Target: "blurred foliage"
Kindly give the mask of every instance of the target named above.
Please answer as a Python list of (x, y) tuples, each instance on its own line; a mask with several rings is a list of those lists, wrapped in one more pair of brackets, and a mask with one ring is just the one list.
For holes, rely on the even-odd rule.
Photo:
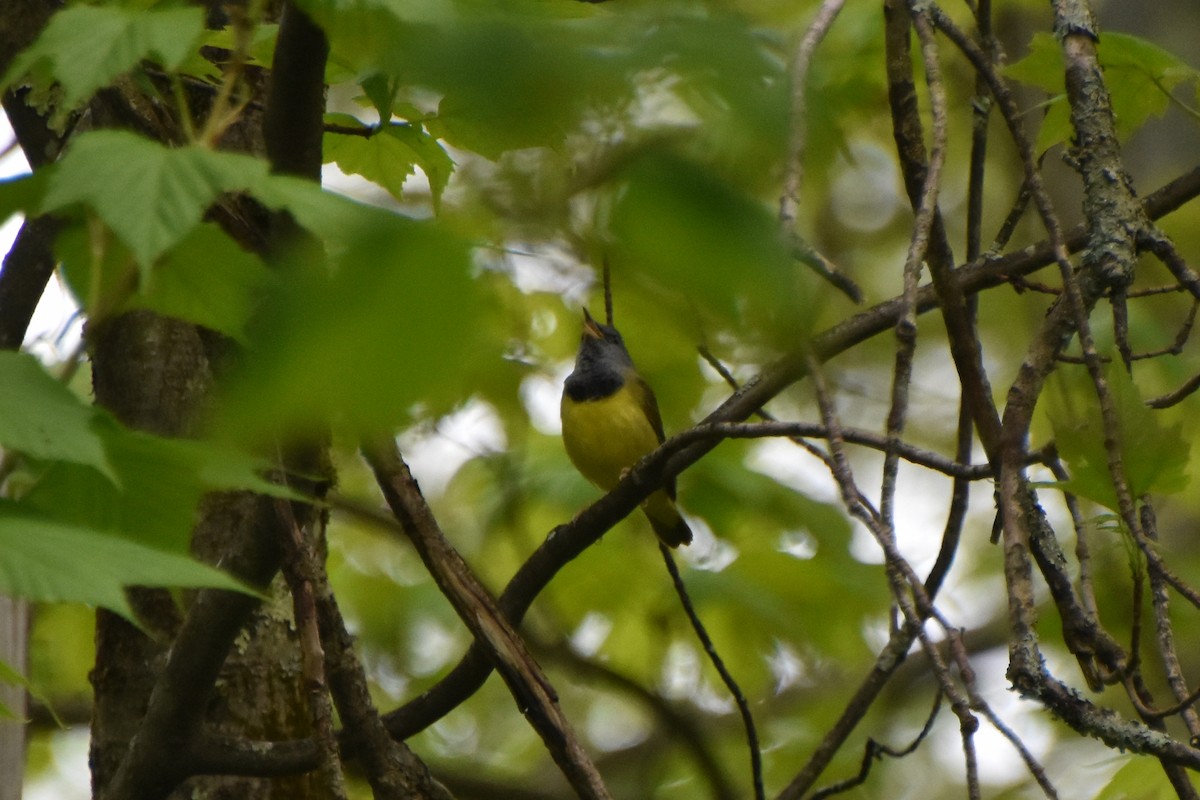
[[(1175, 102), (1195, 118), (1200, 119), (1200, 71), (1173, 54), (1145, 39), (1110, 31), (1104, 35), (1098, 51), (1120, 136), (1127, 137), (1144, 126), (1151, 116), (1161, 117), (1171, 103)], [(1005, 70), (1012, 78), (1042, 89), (1051, 94), (1045, 105), (1045, 115), (1038, 133), (1037, 148), (1039, 152), (1071, 139), (1072, 132), (1063, 73), (1061, 49), (1057, 40), (1051, 33), (1043, 32), (1035, 35), (1030, 43), (1030, 53)], [(1186, 100), (1176, 97), (1175, 89), (1188, 85), (1192, 88), (1192, 96)]]
[(23, 78), (31, 78), (37, 82), (58, 84), (62, 91), (61, 103), (57, 105), (58, 116), (74, 110), (101, 88), (133, 69), (145, 58), (173, 71), (197, 52), (203, 32), (204, 16), (200, 7), (182, 8), (166, 4), (153, 8), (124, 7), (115, 3), (104, 6), (77, 5), (55, 14), (40, 37), (13, 61), (0, 83), (7, 86)]
[[(141, 307), (202, 325), (235, 341), (243, 351), (210, 424), (219, 442), (177, 443), (127, 431), (88, 406), (29, 357), (0, 357), (0, 446), (20, 456), (0, 512), (0, 589), (125, 610), (121, 586), (137, 581), (189, 585), (229, 580), (184, 558), (188, 528), (201, 493), (217, 488), (269, 488), (239, 448), (333, 423), (341, 494), (373, 501), (376, 493), (354, 450), (362, 430), (401, 429), (401, 444), (448, 535), (495, 593), (550, 531), (598, 496), (571, 468), (557, 435), (557, 396), (578, 344), (581, 304), (601, 313), (600, 266), (611, 267), (616, 322), (659, 401), (669, 434), (703, 417), (732, 391), (695, 351), (703, 344), (740, 380), (858, 310), (797, 261), (775, 218), (789, 140), (790, 57), (818, 3), (517, 0), (303, 0), (331, 39), (331, 105), (324, 151), (362, 201), (269, 173), (264, 159), (214, 151), (195, 141), (170, 147), (125, 132), (80, 132), (59, 164), (33, 177), (0, 183), (0, 215), (54, 211), (64, 222), (56, 247), (71, 289), (91, 322)], [(825, 468), (798, 446), (726, 441), (679, 478), (679, 499), (699, 535), (678, 557), (698, 612), (752, 704), (763, 742), (768, 790), (787, 785), (869, 670), (891, 623), (885, 572), (870, 537), (843, 513)], [(682, 615), (645, 521), (634, 514), (561, 572), (530, 610), (527, 626), (571, 719), (584, 731), (616, 796), (693, 799), (708, 792), (694, 758), (652, 707), (620, 683), (633, 680), (702, 731), (734, 786), (748, 786), (744, 737), (731, 704)], [(877, 4), (849, 3), (818, 50), (811, 68), (799, 234), (861, 285), (870, 304), (898, 294), (911, 221), (895, 164), (883, 73), (883, 19)], [(383, 709), (393, 708), (436, 682), (467, 647), (468, 636), (412, 551), (379, 531), (335, 512), (329, 532), (329, 571)], [(72, 4), (6, 74), (64, 115), (117, 76), (145, 79), (141, 66), (219, 81), (198, 46), (237, 47), (233, 31), (202, 32), (198, 12), (172, 4)], [(986, 544), (993, 518), (990, 487), (981, 482), (943, 600), (977, 636), (982, 689), (1056, 776), (1109, 757), (1103, 746), (1081, 743), (1063, 726), (1005, 699), (1000, 553)], [(411, 743), (439, 771), (563, 793), (541, 744), (497, 680)], [(1136, 491), (1178, 491), (1191, 462), (1196, 398), (1167, 414), (1145, 410), (1140, 399), (1175, 388), (1196, 371), (1188, 357), (1138, 362), (1132, 382), (1112, 371)], [(1159, 117), (1188, 132), (1197, 70), (1145, 38), (1106, 31), (1100, 48), (1124, 136), (1145, 136)], [(1025, 102), (1043, 149), (1069, 139), (1058, 45), (1048, 33), (1045, 2), (996, 3), (998, 36), (1016, 58), (1008, 75), (1049, 94)], [(1079, 368), (1048, 395), (1035, 446), (1055, 437), (1073, 478), (1063, 487), (1111, 508), (1094, 398)], [(36, 616), (30, 676), (54, 704), (71, 705), (84, 695), (90, 632), (79, 606), (45, 605)], [(946, 452), (953, 442), (958, 394), (939, 319), (922, 319), (910, 430), (916, 443)], [(960, 796), (957, 722), (944, 713), (927, 743), (906, 761), (881, 763), (856, 797)], [(900, 745), (920, 730), (935, 687), (915, 654), (830, 767), (829, 782), (855, 773), (867, 735)], [(829, 378), (846, 425), (882, 429), (895, 343), (881, 335), (830, 362)], [(1023, 358), (1024, 336), (1045, 315), (1046, 295), (1001, 287), (980, 297), (980, 324), (998, 400)], [(268, 265), (203, 216), (232, 192), (291, 213), (309, 237)], [(900, 541), (920, 573), (931, 567), (941, 533), (949, 479), (904, 468)], [(954, 103), (943, 210), (956, 245), (961, 238), (973, 76), (946, 47), (942, 57)], [(1115, 636), (1130, 634), (1128, 557), (1117, 531), (1088, 506), (1096, 572), (1115, 589), (1098, 600)], [(1146, 761), (1114, 758), (1062, 797), (1166, 796), (1160, 769)], [(1187, 316), (1186, 301), (1173, 293), (1130, 301), (1134, 346), (1151, 350), (1168, 345)], [(1183, 573), (1200, 571), (1193, 497), (1177, 493), (1160, 512), (1161, 541)], [(984, 244), (1020, 190), (1021, 174), (1004, 143), (988, 155)], [(990, 754), (984, 780), (994, 796), (1027, 797), (1031, 781), (1019, 765)], [(1153, 146), (1169, 177), (1191, 165), (1196, 137)], [(1191, 257), (1200, 245), (1195, 209), (1187, 207), (1165, 223)], [(817, 419), (811, 397), (793, 388), (771, 404), (780, 418)], [(268, 65), (276, 27), (251, 19), (249, 63)], [(864, 487), (877, 478), (879, 459), (855, 452), (852, 462)], [(30, 756), (34, 772), (52, 771), (53, 734)], [(1165, 271), (1147, 265), (1135, 289), (1166, 283)], [(1067, 519), (1055, 490), (1041, 493), (1056, 522)], [(1015, 241), (1040, 239), (1039, 228), (1024, 221)], [(1054, 189), (1071, 200), (1078, 183), (1068, 178)], [(1200, 669), (1189, 641), (1185, 669)]]
[[(1190, 460), (1190, 444), (1183, 436), (1181, 421), (1168, 427), (1162, 422), (1163, 415), (1149, 408), (1129, 373), (1121, 366), (1111, 366), (1105, 371), (1104, 378), (1113, 398), (1113, 413), (1118, 422), (1123, 455), (1123, 477), (1133, 498), (1140, 498), (1147, 493), (1170, 494), (1182, 491), (1188, 484), (1187, 470)], [(1081, 370), (1058, 370), (1052, 377), (1045, 405), (1053, 427), (1056, 446), (1073, 476), (1061, 488), (1097, 503), (1114, 512), (1119, 508), (1104, 442), (1102, 415), (1091, 378)]]

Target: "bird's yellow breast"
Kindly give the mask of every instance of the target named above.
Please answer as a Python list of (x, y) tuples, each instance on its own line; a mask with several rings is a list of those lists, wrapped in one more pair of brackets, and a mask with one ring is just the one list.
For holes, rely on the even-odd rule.
[(589, 480), (606, 491), (615, 486), (624, 471), (658, 446), (658, 438), (643, 409), (642, 403), (631, 381), (608, 397), (585, 401), (574, 401), (564, 394), (561, 404), (562, 434), (566, 451), (578, 470)]

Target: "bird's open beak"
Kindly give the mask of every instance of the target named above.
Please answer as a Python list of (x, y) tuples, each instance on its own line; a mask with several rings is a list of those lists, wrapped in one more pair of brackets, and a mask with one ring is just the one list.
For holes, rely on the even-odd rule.
[(591, 316), (586, 306), (583, 310), (584, 319), (583, 328), (583, 335), (596, 339), (603, 339), (603, 333), (596, 322)]

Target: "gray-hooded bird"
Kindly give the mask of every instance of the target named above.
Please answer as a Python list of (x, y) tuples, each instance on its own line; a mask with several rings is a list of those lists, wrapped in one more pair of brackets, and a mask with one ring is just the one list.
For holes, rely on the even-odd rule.
[[(573, 372), (566, 379), (560, 407), (564, 445), (568, 455), (581, 474), (604, 491), (612, 490), (626, 471), (663, 442), (664, 434), (660, 413), (654, 393), (638, 373), (620, 334), (615, 328), (595, 322), (585, 307), (581, 342)], [(692, 532), (675, 506), (675, 484), (673, 479), (642, 502), (642, 508), (657, 536), (667, 545), (674, 547), (692, 542)]]

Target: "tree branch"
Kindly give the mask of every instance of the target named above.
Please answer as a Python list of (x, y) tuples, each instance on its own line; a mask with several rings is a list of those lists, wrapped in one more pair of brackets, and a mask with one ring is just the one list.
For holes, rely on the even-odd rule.
[[(518, 625), (535, 598), (566, 564), (574, 559), (629, 513), (662, 482), (698, 460), (724, 437), (739, 436), (736, 426), (715, 435), (703, 431), (703, 425), (743, 420), (753, 414), (786, 387), (807, 374), (801, 353), (791, 353), (765, 367), (756, 377), (734, 393), (695, 429), (678, 434), (637, 466), (617, 486), (570, 521), (555, 528), (521, 566), (495, 602), (511, 623)], [(383, 716), (390, 734), (397, 739), (407, 739), (450, 712), (481, 687), (493, 668), (481, 647), (474, 643), (456, 666), (430, 689)], [(195, 759), (208, 770), (250, 775), (285, 774), (316, 765), (314, 742), (248, 743), (236, 746), (222, 741), (204, 740), (196, 744)], [(1004, 256), (983, 257), (956, 269), (962, 291), (970, 295), (1007, 282), (1011, 277), (1028, 275), (1054, 262), (1049, 243), (1041, 242)], [(819, 359), (829, 359), (893, 327), (902, 307), (898, 297), (878, 304), (815, 336), (811, 344)], [(1146, 197), (1142, 204), (1150, 218), (1161, 218), (1200, 195), (1200, 167), (1178, 177)], [(891, 645), (859, 691), (868, 706), (883, 685), (897, 655), (887, 656)], [(794, 433), (758, 431), (754, 435), (823, 436), (824, 426), (802, 429), (807, 423), (785, 423)], [(921, 313), (937, 305), (934, 289), (927, 284), (918, 291), (917, 306)], [(1084, 245), (1086, 231), (1079, 225), (1067, 234), (1067, 246), (1074, 251)], [(844, 430), (846, 442), (875, 446), (865, 435), (860, 442), (854, 429)], [(968, 478), (985, 478), (987, 466), (972, 466), (962, 474)], [(897, 642), (897, 653), (904, 654), (913, 641)], [(922, 464), (924, 457), (913, 452), (911, 461)], [(842, 719), (854, 718), (854, 710), (848, 707)], [(1023, 454), (1018, 460), (1022, 468), (1030, 456)], [(682, 450), (674, 451), (675, 441), (683, 442)], [(836, 751), (839, 741), (830, 743), (828, 750)], [(942, 470), (953, 475), (948, 461)], [(922, 465), (938, 469), (933, 461)]]
[(598, 772), (576, 737), (569, 721), (558, 706), (557, 694), (501, 610), (460, 556), (446, 540), (392, 439), (364, 443), (363, 450), (389, 505), (441, 591), (445, 595), (507, 684), (519, 708), (542, 738), (553, 758), (579, 796), (588, 800), (607, 800), (610, 796)]

